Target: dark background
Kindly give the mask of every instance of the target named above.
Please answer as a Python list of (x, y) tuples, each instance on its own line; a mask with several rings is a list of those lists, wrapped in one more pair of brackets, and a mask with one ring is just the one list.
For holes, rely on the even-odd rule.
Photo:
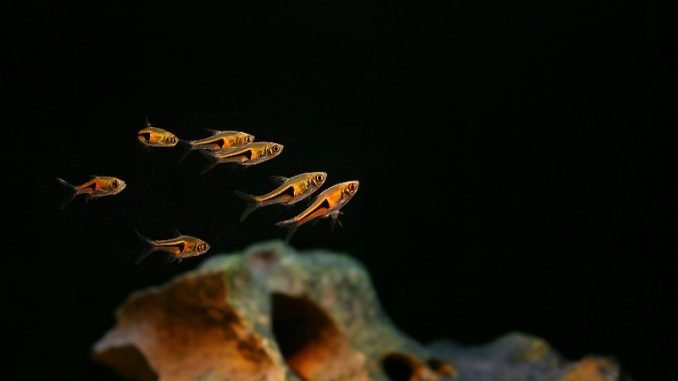
[[(677, 91), (667, 75), (675, 64), (665, 51), (667, 16), (654, 2), (584, 1), (538, 2), (454, 1), (343, 5), (338, 2), (309, 2), (256, 6), (244, 1), (211, 6), (189, 2), (145, 1), (56, 1), (28, 1), (11, 15), (8, 30), (13, 41), (5, 46), (3, 80), (12, 95), (2, 106), (8, 116), (5, 151), (10, 172), (3, 180), (10, 223), (15, 226), (5, 258), (10, 356), (2, 356), (11, 379), (117, 379), (112, 371), (89, 361), (89, 348), (113, 323), (113, 311), (132, 290), (165, 282), (175, 275), (194, 268), (200, 260), (167, 265), (157, 256), (137, 267), (132, 264), (142, 247), (132, 231), (137, 229), (152, 237), (168, 238), (174, 228), (207, 239), (214, 248), (208, 255), (239, 250), (252, 243), (285, 236), (273, 223), (297, 211), (273, 207), (262, 209), (242, 224), (237, 221), (244, 204), (231, 193), (235, 189), (261, 194), (271, 189), (267, 176), (326, 170), (329, 184), (356, 178), (362, 182), (358, 195), (345, 209), (344, 228), (331, 232), (327, 223), (303, 227), (291, 242), (300, 249), (324, 247), (349, 253), (367, 265), (386, 311), (400, 328), (422, 342), (448, 337), (470, 345), (486, 342), (507, 331), (518, 330), (544, 337), (570, 359), (593, 353), (612, 354), (638, 379), (656, 379), (667, 360), (666, 307), (676, 299), (668, 289), (676, 228), (675, 133), (660, 135), (658, 127), (676, 128), (667, 116)], [(195, 154), (178, 166), (179, 150), (142, 150), (134, 138), (146, 115), (155, 124), (189, 139), (205, 136), (204, 128), (244, 130), (286, 146), (278, 159), (246, 170), (222, 166), (200, 177), (201, 157)], [(124, 193), (85, 204), (80, 198), (61, 211), (57, 208), (66, 195), (54, 179), (58, 176), (79, 184), (91, 174), (119, 176), (129, 183)], [(668, 90), (674, 98), (658, 95)]]

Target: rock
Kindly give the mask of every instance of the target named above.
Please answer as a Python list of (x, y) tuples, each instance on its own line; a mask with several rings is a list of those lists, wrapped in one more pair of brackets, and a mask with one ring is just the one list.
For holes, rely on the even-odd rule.
[(116, 369), (124, 378), (146, 381), (198, 381), (349, 381), (439, 381), (456, 379), (463, 381), (611, 381), (619, 379), (617, 366), (609, 359), (587, 358), (577, 363), (567, 363), (542, 340), (518, 334), (508, 335), (484, 347), (464, 348), (449, 342), (425, 347), (398, 331), (382, 310), (365, 269), (349, 256), (319, 250), (300, 253), (278, 241), (251, 246), (245, 253), (211, 257), (198, 269), (178, 277), (166, 285), (133, 293), (117, 312), (117, 325), (94, 345), (93, 359)]

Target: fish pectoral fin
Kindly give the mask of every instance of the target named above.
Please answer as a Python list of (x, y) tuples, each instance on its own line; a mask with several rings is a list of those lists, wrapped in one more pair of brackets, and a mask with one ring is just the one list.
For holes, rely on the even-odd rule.
[(272, 183), (276, 185), (280, 185), (289, 180), (289, 178), (282, 176), (270, 176), (269, 179)]

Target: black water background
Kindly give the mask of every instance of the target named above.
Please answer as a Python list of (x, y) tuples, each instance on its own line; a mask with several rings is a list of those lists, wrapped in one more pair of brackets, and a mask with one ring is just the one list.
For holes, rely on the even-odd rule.
[[(675, 133), (659, 134), (657, 127), (675, 127), (667, 117), (670, 101), (659, 92), (676, 89), (668, 78), (671, 62), (664, 50), (667, 16), (652, 3), (594, 2), (438, 2), (344, 5), (328, 2), (263, 7), (241, 1), (217, 6), (165, 2), (32, 1), (11, 15), (3, 79), (12, 96), (4, 102), (8, 174), (4, 179), (10, 229), (5, 274), (10, 355), (3, 359), (11, 379), (116, 379), (114, 373), (89, 361), (88, 347), (113, 323), (113, 310), (131, 290), (160, 283), (195, 266), (196, 260), (168, 267), (157, 257), (136, 268), (132, 264), (140, 248), (133, 229), (158, 237), (169, 236), (174, 228), (209, 240), (217, 253), (238, 250), (253, 242), (283, 237), (272, 223), (294, 212), (273, 207), (256, 213), (244, 225), (236, 221), (243, 205), (230, 191), (267, 192), (267, 176), (326, 169), (330, 183), (357, 178), (362, 182), (358, 196), (345, 208), (344, 227), (330, 234), (327, 223), (301, 230), (292, 243), (300, 249), (322, 247), (351, 253), (368, 267), (384, 307), (398, 326), (422, 342), (448, 337), (469, 344), (483, 343), (507, 331), (520, 330), (544, 337), (569, 358), (592, 353), (614, 354), (638, 378), (652, 374), (666, 358), (665, 307), (674, 298), (669, 286), (676, 228)], [(286, 148), (280, 159), (245, 170), (220, 167), (204, 177), (196, 175), (203, 163), (197, 154), (178, 167), (178, 151), (142, 151), (133, 139), (145, 117), (187, 139), (204, 136), (203, 128), (248, 130), (260, 140), (280, 141)], [(121, 195), (85, 204), (78, 199), (62, 212), (56, 208), (64, 196), (54, 177), (85, 181), (89, 174), (120, 176), (130, 184)]]

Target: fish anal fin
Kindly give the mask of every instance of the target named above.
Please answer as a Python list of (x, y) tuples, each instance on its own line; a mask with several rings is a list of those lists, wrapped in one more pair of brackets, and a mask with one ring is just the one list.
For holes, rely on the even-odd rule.
[(329, 214), (329, 216), (332, 219), (331, 224), (331, 231), (335, 231), (334, 230), (337, 224), (339, 227), (343, 228), (343, 224), (341, 222), (339, 218), (339, 216), (344, 214), (339, 210), (337, 210)]

